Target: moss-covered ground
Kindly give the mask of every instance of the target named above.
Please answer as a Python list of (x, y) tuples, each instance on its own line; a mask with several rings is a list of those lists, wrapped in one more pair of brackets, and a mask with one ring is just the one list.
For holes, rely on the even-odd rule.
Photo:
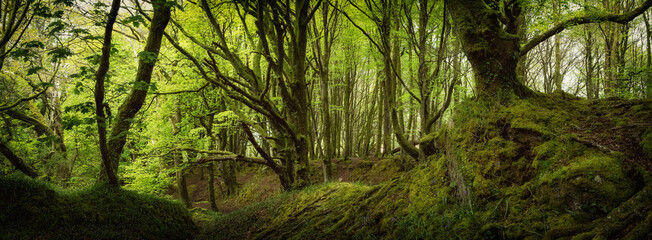
[(0, 239), (193, 239), (198, 230), (187, 211), (179, 203), (156, 197), (137, 193), (105, 185), (98, 185), (87, 189), (76, 191), (62, 190), (37, 180), (33, 180), (23, 176), (12, 176), (10, 177), (0, 177)]
[(395, 172), (395, 176), (376, 185), (357, 183), (333, 182), (290, 193), (229, 214), (209, 216), (199, 213), (194, 217), (211, 219), (200, 235), (202, 239), (229, 239), (233, 238), (260, 239), (612, 239), (651, 239), (652, 213), (651, 161), (652, 155), (652, 101), (627, 101), (614, 99), (594, 101), (583, 100), (562, 94), (536, 96), (526, 100), (515, 100), (506, 105), (471, 100), (456, 106), (453, 116), (436, 132), (423, 138), (421, 144), (430, 157), (408, 172)]

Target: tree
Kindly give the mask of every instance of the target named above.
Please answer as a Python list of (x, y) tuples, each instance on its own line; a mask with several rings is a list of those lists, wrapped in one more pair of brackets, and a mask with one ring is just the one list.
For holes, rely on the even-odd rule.
[(320, 80), (320, 90), (322, 106), (321, 111), (321, 119), (324, 126), (323, 131), (324, 144), (323, 169), (324, 181), (329, 181), (332, 179), (333, 169), (331, 161), (334, 155), (334, 147), (332, 139), (332, 134), (329, 97), (330, 62), (333, 44), (337, 35), (337, 30), (339, 26), (339, 13), (335, 10), (329, 10), (329, 3), (324, 1), (321, 10), (322, 15), (321, 18), (322, 27), (320, 33), (317, 24), (316, 17), (313, 23), (313, 30), (315, 35), (320, 40), (314, 41), (314, 48), (316, 71), (318, 72)]
[[(120, 107), (113, 123), (108, 141), (104, 140), (106, 144), (104, 147), (101, 139), (100, 146), (102, 155), (104, 174), (99, 175), (101, 180), (105, 179), (111, 184), (118, 185), (117, 176), (118, 165), (126, 140), (127, 134), (131, 126), (133, 119), (142, 106), (148, 91), (154, 67), (160, 50), (162, 38), (166, 27), (170, 19), (172, 3), (165, 0), (152, 1), (154, 13), (151, 19), (151, 23), (145, 47), (138, 57), (138, 69), (135, 79), (134, 86), (129, 94)], [(96, 101), (96, 112), (98, 116), (98, 129), (104, 128), (105, 120), (103, 94), (103, 83), (98, 74), (95, 93)], [(102, 61), (108, 61), (109, 49), (103, 49), (107, 46), (106, 42), (110, 40), (110, 19), (105, 32), (105, 42), (103, 48)], [(116, 16), (119, 6), (119, 0), (115, 0), (111, 8), (110, 16)], [(108, 71), (108, 62), (100, 65), (105, 67), (98, 70), (98, 73)], [(106, 138), (106, 129), (98, 130), (100, 134), (100, 138)]]
[[(208, 57), (203, 64), (194, 56), (171, 38), (170, 34), (166, 35), (175, 48), (189, 59), (199, 71), (204, 79), (222, 89), (230, 97), (269, 119), (275, 136), (267, 138), (273, 140), (275, 149), (279, 154), (282, 161), (280, 165), (272, 159), (272, 155), (258, 144), (248, 125), (254, 124), (246, 120), (242, 127), (251, 143), (264, 160), (261, 164), (267, 165), (277, 173), (285, 190), (310, 184), (310, 175), (309, 152), (312, 147), (308, 112), (309, 108), (308, 92), (305, 73), (307, 61), (307, 46), (309, 25), (319, 5), (313, 7), (308, 0), (297, 0), (292, 4), (262, 1), (253, 2), (245, 1), (237, 1), (233, 3), (241, 17), (242, 23), (246, 24), (245, 16), (254, 17), (258, 42), (253, 41), (252, 35), (247, 28), (245, 34), (251, 45), (259, 49), (268, 66), (267, 74), (263, 76), (259, 70), (259, 64), (255, 62), (256, 70), (246, 64), (235, 48), (229, 44), (223, 23), (217, 21), (211, 6), (206, 0), (202, 0), (200, 6), (216, 38), (212, 45), (203, 43), (189, 33), (178, 23), (173, 24), (193, 43), (206, 50)], [(236, 77), (227, 74), (215, 56), (229, 64)], [(276, 94), (276, 88), (282, 101), (282, 111), (271, 99), (271, 94)], [(268, 134), (259, 131), (264, 137)]]
[[(63, 18), (63, 10), (72, 5), (72, 1), (64, 0), (49, 2), (15, 0), (0, 2), (0, 8), (3, 12), (0, 17), (0, 72), (11, 74), (0, 76), (2, 99), (0, 103), (0, 113), (19, 121), (33, 128), (37, 134), (51, 140), (51, 153), (45, 156), (47, 160), (56, 160), (56, 167), (45, 171), (47, 175), (60, 177), (64, 186), (68, 181), (71, 167), (67, 161), (66, 147), (63, 140), (63, 130), (61, 124), (61, 108), (60, 101), (61, 95), (60, 86), (60, 71), (64, 59), (73, 54), (65, 45), (72, 41), (71, 38), (60, 39), (61, 32), (68, 30)], [(19, 159), (10, 148), (8, 143), (3, 146), (5, 155), (13, 163), (19, 163)], [(20, 85), (31, 87), (29, 91)], [(40, 101), (40, 108), (34, 103)], [(24, 166), (17, 166), (18, 169), (24, 169)], [(27, 165), (23, 161), (20, 165)]]
[(518, 35), (519, 23), (518, 18), (524, 13), (520, 1), (513, 1), (495, 0), (491, 1), (473, 0), (462, 0), (458, 1), (448, 1), (447, 5), (450, 12), (456, 34), (461, 41), (465, 53), (473, 68), (476, 92), (480, 98), (499, 99), (504, 100), (513, 94), (519, 97), (526, 97), (532, 94), (530, 90), (517, 80), (516, 68), (520, 57), (545, 40), (570, 27), (587, 23), (602, 22), (614, 22), (623, 24), (628, 22), (640, 15), (652, 5), (652, 0), (645, 0), (640, 6), (629, 12), (620, 14), (597, 12), (588, 12), (576, 17), (567, 18), (531, 39), (523, 47), (519, 43), (520, 39)]

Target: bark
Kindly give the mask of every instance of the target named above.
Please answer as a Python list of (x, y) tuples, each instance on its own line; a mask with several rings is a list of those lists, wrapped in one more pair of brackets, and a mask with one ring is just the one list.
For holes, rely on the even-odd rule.
[[(170, 19), (171, 11), (171, 7), (167, 4), (154, 5), (154, 13), (152, 18), (148, 36), (144, 50), (139, 58), (137, 72), (134, 87), (120, 107), (111, 130), (111, 135), (107, 143), (108, 150), (108, 167), (105, 165), (107, 175), (110, 184), (117, 184), (117, 180), (116, 175), (121, 154), (122, 154), (127, 135), (134, 117), (141, 108), (147, 95), (151, 79), (154, 66), (159, 53), (164, 31)], [(98, 114), (103, 110), (97, 109)], [(96, 103), (102, 103), (96, 99)]]
[(209, 174), (209, 198), (211, 209), (214, 211), (219, 211), (219, 210), (216, 204), (215, 190), (214, 186), (215, 182), (214, 170), (215, 170), (213, 163), (209, 163), (207, 167)]
[(64, 138), (64, 132), (62, 123), (61, 100), (61, 92), (55, 88), (50, 88), (46, 95), (49, 99), (50, 103), (50, 109), (51, 109), (49, 118), (50, 126), (53, 132), (56, 140), (52, 143), (53, 147), (61, 157), (62, 161), (57, 164), (57, 176), (59, 177), (62, 184), (65, 188), (67, 186), (70, 179), (73, 166), (72, 162), (68, 161), (67, 149), (63, 140)]
[(44, 119), (42, 119), (42, 115), (40, 118), (32, 117), (26, 114), (19, 110), (15, 109), (10, 109), (5, 111), (5, 113), (9, 116), (13, 118), (21, 121), (34, 127), (34, 129), (37, 133), (38, 135), (55, 136), (54, 132), (44, 123)]
[(393, 110), (392, 115), (392, 121), (394, 132), (394, 134), (397, 139), (397, 141), (401, 147), (401, 149), (413, 158), (421, 162), (425, 161), (425, 154), (419, 149), (414, 146), (411, 141), (406, 138), (402, 130), (403, 129), (399, 124), (397, 118), (397, 114), (396, 110)]
[[(332, 178), (333, 169), (331, 160), (333, 157), (333, 147), (331, 143), (331, 135), (332, 131), (331, 126), (330, 105), (329, 98), (329, 73), (332, 39), (329, 23), (329, 4), (324, 2), (321, 10), (322, 12), (322, 32), (321, 41), (315, 41), (315, 49), (318, 56), (316, 57), (320, 81), (320, 90), (322, 106), (321, 111), (323, 130), (322, 134), (324, 143), (323, 168), (323, 174), (324, 182), (329, 182)], [(317, 36), (316, 23), (314, 30)]]
[(595, 95), (596, 89), (595, 91), (595, 86), (593, 80), (594, 67), (593, 50), (593, 41), (594, 41), (592, 33), (590, 30), (585, 29), (586, 34), (585, 43), (585, 67), (586, 71), (585, 75), (585, 79), (586, 95), (588, 99), (593, 99)]
[(99, 66), (95, 76), (95, 87), (94, 92), (97, 121), (99, 141), (100, 150), (102, 161), (103, 171), (100, 172), (100, 180), (104, 179), (108, 181), (109, 184), (116, 185), (118, 184), (116, 169), (111, 167), (110, 153), (107, 144), (106, 115), (104, 111), (105, 101), (104, 103), (105, 93), (104, 81), (110, 66), (110, 53), (113, 28), (120, 6), (121, 0), (113, 0), (105, 29), (103, 42), (102, 53)]
[[(200, 119), (200, 123), (206, 131), (206, 135), (208, 139), (208, 144), (205, 144), (209, 150), (215, 150), (217, 140), (213, 132), (214, 114), (208, 114), (208, 115)], [(207, 168), (209, 175), (208, 183), (209, 195), (209, 200), (212, 211), (219, 211), (219, 210), (216, 204), (215, 189), (214, 185), (215, 185), (215, 165), (211, 162), (207, 164)], [(204, 99), (204, 103), (208, 104), (207, 103), (206, 99), (203, 94)]]
[[(188, 193), (186, 180), (184, 171), (179, 159), (179, 153), (175, 152), (173, 155), (174, 166), (178, 169), (175, 174), (177, 179), (177, 189), (179, 193), (179, 198), (186, 208), (190, 209), (192, 206)], [(181, 153), (185, 155), (185, 152)]]
[[(426, 125), (430, 112), (430, 106), (431, 99), (430, 95), (432, 90), (431, 85), (432, 80), (428, 77), (429, 73), (428, 63), (426, 57), (428, 47), (427, 45), (430, 35), (427, 29), (430, 17), (428, 10), (429, 7), (428, 0), (422, 0), (420, 5), (418, 33), (417, 51), (418, 65), (418, 81), (421, 99), (420, 110), (421, 127), (420, 136), (421, 138), (430, 132)], [(445, 29), (442, 28), (441, 36), (445, 35)], [(439, 45), (444, 44), (441, 40), (444, 37), (440, 37)]]
[[(382, 154), (382, 145), (383, 119), (384, 121), (383, 115), (384, 111), (383, 110), (384, 102), (379, 99), (378, 104), (378, 116), (376, 133), (375, 140), (375, 151), (374, 156), (379, 158)], [(379, 86), (378, 89), (379, 91), (377, 92), (378, 98), (383, 98), (381, 97), (386, 95), (385, 94), (384, 86), (380, 85), (384, 85), (380, 79), (376, 84)], [(379, 74), (380, 76), (380, 71)]]
[[(481, 97), (502, 99), (512, 94), (519, 96), (528, 96), (530, 91), (516, 78), (516, 67), (518, 59), (519, 43), (517, 37), (507, 38), (508, 34), (516, 34), (517, 27), (509, 24), (507, 29), (503, 29), (496, 11), (487, 8), (483, 2), (478, 0), (468, 0), (466, 1), (448, 1), (447, 6), (454, 24), (456, 34), (462, 43), (463, 47), (468, 59), (472, 66), (475, 79), (476, 94)], [(513, 3), (512, 15), (520, 15), (520, 8), (517, 3)]]
[(644, 14), (644, 21), (646, 29), (646, 40), (647, 46), (646, 44), (647, 56), (647, 61), (646, 63), (647, 71), (645, 83), (646, 89), (645, 94), (646, 92), (646, 98), (651, 99), (652, 97), (652, 43), (651, 45), (652, 38), (652, 29), (650, 26), (649, 19), (647, 15), (648, 14)]
[(381, 12), (381, 19), (379, 23), (377, 23), (379, 32), (381, 39), (381, 52), (383, 60), (383, 68), (384, 78), (383, 82), (385, 94), (383, 100), (383, 140), (383, 156), (391, 155), (392, 145), (392, 141), (391, 136), (392, 132), (391, 111), (394, 106), (394, 97), (395, 93), (394, 86), (394, 76), (391, 49), (391, 43), (390, 41), (392, 36), (391, 32), (392, 10), (392, 1), (381, 1), (381, 8), (379, 9)]
[[(377, 99), (381, 96), (377, 94), (370, 94), (371, 98), (372, 98), (371, 102), (367, 106), (367, 115), (364, 127), (365, 130), (364, 135), (364, 141), (363, 145), (364, 149), (363, 156), (372, 156), (371, 147), (371, 140), (374, 136), (372, 131), (373, 121), (374, 118)], [(371, 93), (377, 93), (378, 91), (379, 85), (380, 84), (376, 83)]]
[[(554, 43), (555, 61), (553, 77), (556, 89), (556, 91), (563, 91), (562, 86), (562, 81), (563, 79), (560, 72), (561, 65), (560, 38), (560, 34), (556, 34), (554, 37)], [(559, 7), (559, 0), (553, 0), (553, 13), (554, 23), (558, 25), (560, 12)]]
[[(235, 165), (234, 161), (221, 161), (218, 165), (223, 180), (227, 188), (227, 195), (233, 195), (238, 191), (239, 185), (237, 182), (235, 171)], [(219, 145), (218, 150), (223, 151), (229, 150), (233, 152), (237, 152), (232, 143), (229, 147), (229, 141), (233, 142), (234, 134), (229, 135), (227, 128), (222, 128), (219, 132)], [(227, 110), (226, 105), (227, 104), (224, 98), (221, 98), (219, 102), (219, 111), (223, 112)]]
[(354, 112), (353, 105), (353, 101), (352, 97), (355, 83), (356, 69), (353, 65), (352, 61), (354, 57), (350, 50), (347, 58), (349, 60), (346, 67), (346, 72), (344, 78), (344, 97), (343, 101), (344, 109), (343, 113), (344, 127), (343, 159), (347, 160), (351, 158), (354, 141), (353, 136), (353, 122), (354, 118), (353, 113)]
[[(192, 208), (191, 203), (189, 197), (185, 175), (185, 168), (181, 166), (181, 162), (179, 159), (179, 150), (177, 149), (173, 151), (173, 160), (174, 166), (177, 170), (175, 171), (175, 175), (177, 179), (177, 187), (179, 198), (186, 208)], [(180, 99), (179, 101), (180, 96), (176, 95), (177, 98), (175, 104), (175, 110), (174, 114), (170, 118), (170, 122), (172, 126), (173, 131), (173, 135), (178, 135), (180, 131), (179, 123), (181, 122)], [(184, 163), (187, 158), (187, 155), (186, 151), (182, 151)]]

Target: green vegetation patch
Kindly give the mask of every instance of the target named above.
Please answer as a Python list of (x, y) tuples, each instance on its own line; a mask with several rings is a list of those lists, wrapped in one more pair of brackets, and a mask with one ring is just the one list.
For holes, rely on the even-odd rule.
[(0, 177), (0, 222), (1, 228), (0, 235), (9, 239), (190, 239), (196, 234), (197, 228), (184, 208), (178, 203), (152, 196), (144, 195), (114, 187), (106, 185), (98, 185), (79, 191), (69, 191), (61, 190), (39, 181), (19, 176)]

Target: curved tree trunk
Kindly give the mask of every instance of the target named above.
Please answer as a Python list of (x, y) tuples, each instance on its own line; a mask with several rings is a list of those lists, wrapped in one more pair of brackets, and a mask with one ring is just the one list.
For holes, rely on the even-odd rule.
[[(117, 174), (119, 160), (126, 142), (127, 133), (129, 130), (133, 119), (142, 106), (146, 97), (154, 66), (159, 52), (164, 31), (170, 19), (171, 11), (171, 6), (165, 4), (160, 5), (154, 5), (154, 13), (152, 19), (146, 44), (144, 49), (139, 56), (138, 67), (134, 87), (120, 107), (117, 115), (111, 130), (111, 134), (107, 143), (107, 157), (109, 168), (105, 167), (107, 174), (100, 175), (100, 180), (108, 178), (110, 184), (118, 184), (117, 179)], [(106, 160), (103, 164), (107, 164)]]

